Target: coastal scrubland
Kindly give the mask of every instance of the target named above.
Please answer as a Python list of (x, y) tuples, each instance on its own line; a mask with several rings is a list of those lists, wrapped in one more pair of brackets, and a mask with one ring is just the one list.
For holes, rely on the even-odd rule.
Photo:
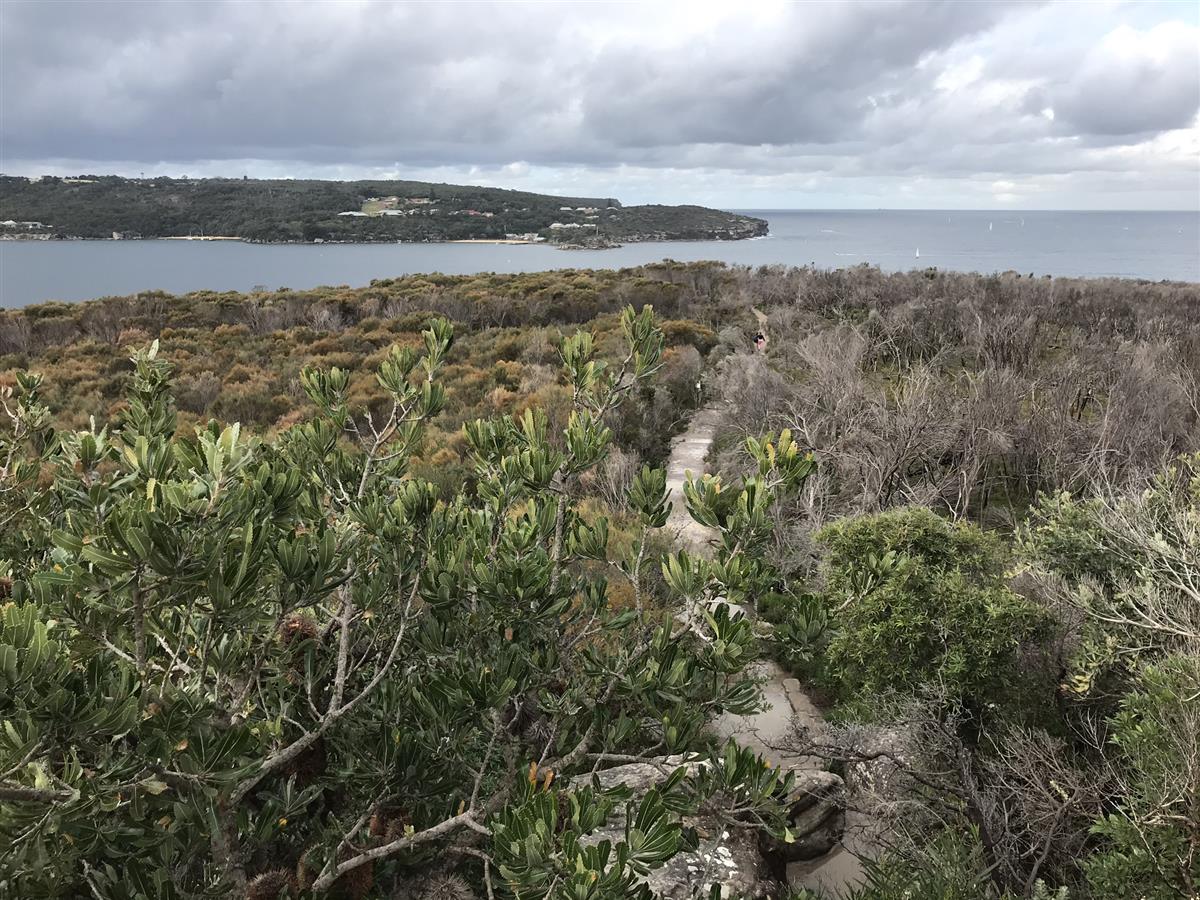
[[(710, 736), (711, 720), (755, 708), (754, 658), (777, 658), (823, 706), (833, 727), (794, 740), (852, 786), (845, 826), (863, 828), (872, 851), (854, 898), (1181, 898), (1200, 889), (1200, 294), (1195, 284), (769, 267), (663, 263), (631, 270), (383, 279), (365, 287), (175, 296), (154, 292), (0, 313), (0, 384), (5, 385), (0, 474), (0, 832), (12, 850), (0, 862), (0, 884), (22, 896), (246, 896), (651, 898), (643, 877), (703, 840), (689, 824), (702, 814), (777, 851), (795, 839), (794, 777)], [(720, 410), (709, 475), (688, 486), (688, 511), (719, 536), (712, 560), (671, 547), (663, 469), (671, 438), (702, 403)], [(615, 765), (683, 758), (696, 760), (638, 799), (591, 779)], [(625, 827), (588, 838), (615, 816)]]

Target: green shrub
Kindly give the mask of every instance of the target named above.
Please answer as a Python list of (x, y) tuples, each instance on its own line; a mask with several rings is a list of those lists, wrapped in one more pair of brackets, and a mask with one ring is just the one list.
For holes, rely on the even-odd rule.
[(824, 528), (816, 537), (825, 550), (826, 589), (823, 597), (834, 632), (828, 650), (829, 671), (840, 680), (844, 692), (862, 696), (894, 691), (906, 692), (936, 682), (952, 697), (980, 702), (995, 695), (1011, 675), (1019, 646), (1036, 633), (1043, 616), (1005, 584), (1005, 557), (1000, 540), (967, 523), (951, 524), (925, 508), (906, 508), (845, 520)]
[(1112, 723), (1122, 790), (1114, 811), (1103, 817), (1092, 830), (1104, 843), (1084, 864), (1096, 898), (1115, 900), (1128, 897), (1134, 884), (1139, 898), (1154, 900), (1193, 896), (1200, 885), (1200, 658), (1179, 655), (1145, 671), (1137, 690), (1126, 697)]
[[(407, 469), (423, 427), (446, 403), (439, 376), (451, 339), (450, 323), (438, 319), (423, 333), (423, 350), (395, 347), (381, 361), (375, 379), (395, 405), (373, 418), (351, 402), (353, 379), (347, 370), (305, 368), (300, 379), (315, 415), (270, 442), (213, 422), (181, 435), (167, 365), (154, 346), (136, 355), (128, 406), (118, 427), (55, 433), (37, 376), (21, 373), (0, 395), (6, 417), (0, 439), (0, 807), (0, 896), (95, 896), (123, 900), (197, 897), (364, 896), (412, 870), (453, 858), (459, 871), (479, 881), (485, 856), (505, 897), (649, 900), (635, 877), (668, 861), (685, 842), (679, 818), (720, 803), (784, 838), (792, 777), (731, 745), (626, 808), (631, 828), (603, 849), (580, 844), (628, 796), (591, 787), (596, 761), (627, 747), (660, 755), (701, 747), (704, 726), (714, 715), (752, 711), (759, 694), (743, 670), (754, 654), (749, 622), (707, 610), (706, 597), (731, 594), (753, 562), (746, 549), (769, 539), (758, 516), (735, 516), (726, 537), (739, 545), (725, 569), (673, 568), (660, 587), (689, 612), (684, 624), (646, 603), (654, 533), (668, 521), (665, 473), (643, 468), (628, 495), (630, 546), (608, 573), (624, 581), (621, 601), (598, 570), (609, 561), (608, 522), (575, 506), (579, 478), (602, 459), (612, 439), (604, 418), (658, 367), (663, 342), (648, 308), (621, 316), (627, 366), (609, 370), (596, 359), (592, 334), (580, 331), (562, 342), (563, 375), (575, 392), (566, 428), (554, 436), (543, 412), (468, 422), (462, 438), (473, 463), (471, 486), (450, 493)], [(765, 510), (775, 489), (795, 479), (794, 448), (770, 443), (756, 479), (732, 494), (741, 510)]]

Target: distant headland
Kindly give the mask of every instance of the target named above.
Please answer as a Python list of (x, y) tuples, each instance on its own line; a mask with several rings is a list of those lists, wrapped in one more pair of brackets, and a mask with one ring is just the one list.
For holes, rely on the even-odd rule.
[(82, 175), (75, 177), (0, 177), (0, 239), (165, 239), (239, 240), (266, 243), (497, 242), (550, 244), (565, 248), (603, 248), (630, 242), (678, 240), (738, 240), (767, 234), (766, 220), (698, 206), (623, 205), (615, 198), (564, 197), (485, 187), (394, 180), (358, 181), (156, 178)]

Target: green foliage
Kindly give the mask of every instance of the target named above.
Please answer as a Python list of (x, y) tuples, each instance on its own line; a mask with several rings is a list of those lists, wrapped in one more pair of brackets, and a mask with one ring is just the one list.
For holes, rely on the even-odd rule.
[(685, 773), (679, 768), (662, 787), (649, 790), (638, 803), (626, 803), (624, 832), (615, 844), (608, 838), (588, 842), (587, 836), (606, 823), (615, 805), (627, 791), (601, 791), (590, 788), (572, 791), (538, 791), (536, 784), (530, 784), (525, 801), (509, 807), (493, 827), (496, 863), (507, 887), (516, 898), (553, 898), (557, 900), (620, 900), (625, 897), (650, 900), (652, 893), (637, 881), (638, 876), (662, 865), (682, 847), (682, 828), (665, 807), (662, 792), (674, 789)]
[[(234, 236), (257, 241), (430, 241), (481, 238), (503, 238), (509, 233), (543, 232), (552, 239), (566, 233), (548, 230), (554, 221), (586, 226), (570, 230), (573, 237), (587, 232), (617, 238), (686, 239), (745, 237), (766, 233), (766, 221), (697, 206), (623, 206), (612, 198), (571, 198), (493, 188), (404, 181), (353, 181), (225, 179), (128, 179), (116, 176), (94, 176), (82, 184), (51, 176), (32, 182), (22, 177), (0, 177), (0, 218), (49, 224), (55, 237), (109, 238), (114, 231), (130, 237), (203, 236)], [(339, 216), (342, 212), (380, 211), (366, 202), (379, 197), (400, 197), (393, 211), (401, 215)], [(425, 198), (429, 203), (407, 204), (407, 198)]]
[[(893, 855), (865, 862), (865, 882), (845, 893), (845, 900), (1016, 900), (1027, 895), (996, 890), (989, 880), (988, 867), (977, 834), (944, 830), (935, 836), (923, 850), (919, 859), (908, 859)], [(1039, 879), (1034, 885), (1028, 900), (1070, 900), (1067, 888), (1052, 889)], [(802, 890), (792, 894), (788, 900), (826, 900), (823, 894)]]
[(493, 828), (495, 859), (508, 890), (518, 899), (530, 898), (560, 900), (650, 900), (655, 895), (637, 879), (671, 859), (679, 850), (696, 849), (700, 835), (679, 823), (679, 816), (695, 815), (701, 809), (732, 826), (755, 826), (784, 840), (792, 840), (786, 824), (786, 801), (793, 791), (795, 776), (771, 767), (763, 758), (730, 742), (707, 757), (678, 768), (634, 802), (627, 787), (602, 789), (598, 777), (587, 787), (553, 788), (539, 777), (535, 766), (521, 783), (517, 801), (508, 807)]
[(1189, 896), (1200, 882), (1200, 809), (1196, 808), (1200, 794), (1200, 658), (1174, 657), (1146, 670), (1137, 689), (1125, 697), (1111, 725), (1123, 790), (1114, 811), (1102, 817), (1092, 829), (1103, 844), (1084, 864), (1090, 884), (1097, 898), (1126, 898), (1131, 885), (1137, 885), (1138, 896), (1153, 900)]
[(1200, 654), (1200, 607), (1195, 588), (1200, 566), (1200, 456), (1185, 456), (1155, 476), (1144, 491), (1112, 499), (1078, 499), (1065, 494), (1040, 499), (1021, 535), (1021, 544), (1036, 573), (1060, 586), (1063, 597), (1083, 614), (1084, 625), (1064, 688), (1083, 697), (1097, 689), (1120, 689), (1128, 677), (1136, 678), (1140, 669), (1175, 654)]
[(1019, 644), (1035, 635), (1042, 617), (1037, 610), (1010, 590), (1005, 581), (1005, 556), (999, 541), (971, 524), (949, 523), (923, 508), (905, 508), (835, 523), (819, 532), (818, 539), (824, 547), (827, 582), (824, 600), (835, 631), (829, 643), (828, 661), (847, 693), (869, 695), (895, 690), (907, 693), (932, 682), (943, 686), (950, 696), (981, 702), (995, 697), (1009, 679)]
[(868, 866), (866, 884), (851, 895), (854, 900), (953, 900), (979, 900), (988, 894), (987, 868), (977, 836), (972, 834), (957, 834), (948, 830), (936, 836), (926, 849), (919, 863), (887, 858)]
[[(757, 690), (743, 672), (754, 646), (748, 623), (719, 608), (680, 624), (651, 606), (645, 593), (651, 538), (668, 511), (662, 470), (643, 469), (627, 498), (639, 521), (631, 548), (614, 561), (635, 603), (618, 605), (600, 569), (612, 555), (607, 518), (582, 515), (574, 503), (580, 477), (607, 453), (612, 435), (603, 422), (658, 369), (663, 343), (650, 312), (628, 310), (619, 318), (625, 351), (609, 366), (591, 337), (569, 337), (561, 351), (572, 411), (558, 432), (538, 409), (469, 423), (462, 437), (473, 461), (472, 484), (448, 497), (409, 470), (410, 455), (445, 400), (438, 383), (454, 336), (448, 322), (431, 323), (417, 349), (402, 346), (382, 354), (375, 378), (386, 402), (360, 405), (347, 369), (308, 367), (300, 380), (316, 414), (267, 441), (214, 422), (182, 434), (172, 398), (170, 368), (153, 346), (134, 356), (128, 407), (114, 426), (54, 435), (34, 377), (22, 376), (5, 400), (9, 418), (0, 449), (10, 461), (0, 476), (0, 556), (13, 598), (0, 611), (0, 809), (0, 894), (162, 898), (245, 893), (248, 881), (352, 897), (470, 837), (491, 836), (497, 862), (523, 891), (563, 873), (563, 897), (625, 896), (633, 876), (663, 862), (680, 846), (679, 805), (653, 792), (632, 812), (631, 825), (610, 851), (579, 849), (615, 800), (602, 792), (569, 791), (570, 816), (546, 798), (553, 779), (590, 771), (592, 756), (635, 747), (680, 753), (698, 745), (707, 719), (755, 707)], [(736, 814), (776, 831), (782, 818), (778, 777), (733, 751), (728, 763), (689, 791), (734, 797)], [(745, 496), (736, 515), (753, 518), (760, 502)], [(532, 763), (541, 789), (513, 777)]]
[(782, 663), (795, 673), (818, 675), (818, 668), (824, 663), (825, 653), (830, 635), (828, 613), (821, 598), (811, 593), (804, 593), (797, 596), (780, 596), (776, 601), (774, 640), (778, 648)]
[(719, 476), (705, 475), (696, 480), (689, 474), (683, 488), (687, 509), (692, 518), (717, 532), (718, 538), (711, 563), (690, 560), (682, 551), (678, 558), (680, 574), (690, 567), (696, 570), (687, 585), (696, 590), (703, 581), (710, 599), (720, 599), (739, 604), (757, 603), (759, 598), (768, 595), (782, 576), (769, 560), (767, 551), (779, 514), (781, 501), (786, 497), (798, 493), (816, 467), (811, 454), (800, 450), (787, 429), (777, 435), (769, 434), (760, 439), (748, 438), (746, 448), (758, 467), (757, 475), (745, 478), (734, 488), (727, 486)]

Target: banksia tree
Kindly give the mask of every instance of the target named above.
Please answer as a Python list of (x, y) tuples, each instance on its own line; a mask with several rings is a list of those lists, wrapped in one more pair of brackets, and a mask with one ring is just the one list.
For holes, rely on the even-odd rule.
[[(361, 897), (456, 859), (458, 894), (481, 882), (519, 896), (567, 897), (567, 885), (594, 885), (586, 897), (624, 897), (638, 875), (666, 861), (683, 843), (677, 818), (756, 767), (726, 753), (710, 764), (726, 778), (682, 779), (630, 810), (638, 826), (614, 852), (581, 852), (568, 836), (593, 831), (623, 798), (593, 790), (586, 775), (606, 753), (666, 754), (700, 747), (704, 722), (725, 711), (748, 712), (758, 696), (742, 670), (752, 655), (749, 626), (723, 613), (680, 620), (647, 598), (648, 537), (667, 520), (665, 478), (649, 468), (636, 477), (628, 498), (639, 528), (631, 551), (617, 559), (604, 518), (582, 517), (574, 501), (580, 476), (605, 458), (612, 437), (605, 423), (659, 367), (663, 341), (649, 308), (621, 314), (626, 350), (617, 361), (600, 359), (589, 333), (573, 334), (562, 343), (563, 378), (574, 398), (566, 429), (554, 435), (540, 411), (465, 425), (476, 479), (453, 497), (406, 471), (425, 425), (446, 403), (437, 376), (453, 343), (450, 323), (434, 320), (418, 348), (389, 351), (375, 375), (387, 402), (364, 410), (351, 406), (347, 371), (305, 369), (300, 378), (316, 415), (268, 442), (215, 423), (178, 435), (168, 366), (155, 346), (136, 355), (128, 409), (114, 427), (54, 434), (32, 375), (4, 398), (9, 424), (0, 441), (0, 564), (9, 596), (0, 610), (0, 774), (0, 895), (88, 894), (117, 898), (296, 893)], [(755, 569), (751, 551), (762, 539), (765, 496), (800, 480), (804, 467), (784, 441), (766, 445), (762, 472), (739, 490), (729, 510), (691, 490), (692, 511), (753, 539), (696, 575), (667, 573), (682, 606), (720, 580), (731, 594)], [(763, 827), (777, 827), (770, 810), (787, 788), (782, 781), (754, 787)], [(604, 572), (631, 585), (634, 609), (613, 609)], [(547, 838), (536, 823), (561, 818), (563, 827)], [(514, 840), (543, 854), (512, 859)]]

